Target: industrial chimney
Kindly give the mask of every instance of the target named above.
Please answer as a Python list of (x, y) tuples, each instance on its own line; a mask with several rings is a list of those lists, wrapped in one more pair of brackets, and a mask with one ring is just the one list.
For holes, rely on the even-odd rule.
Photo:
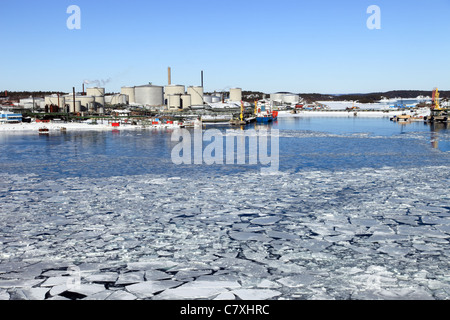
[(168, 85), (171, 85), (171, 69), (172, 68), (168, 67)]

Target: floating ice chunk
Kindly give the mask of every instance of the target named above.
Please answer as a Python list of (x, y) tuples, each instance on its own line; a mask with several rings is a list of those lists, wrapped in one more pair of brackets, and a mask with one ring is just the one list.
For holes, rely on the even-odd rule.
[(302, 247), (307, 249), (313, 252), (320, 252), (332, 245), (330, 242), (321, 240), (311, 239), (307, 239), (309, 240), (302, 240), (297, 243)]
[(232, 291), (232, 293), (240, 298), (240, 299), (245, 300), (266, 300), (274, 298), (281, 295), (281, 292), (275, 290), (267, 289), (240, 289)]
[(270, 230), (266, 232), (269, 237), (277, 239), (291, 240), (295, 240), (299, 239), (299, 236), (291, 234), (284, 232), (282, 232)]
[(25, 279), (24, 280), (18, 279), (20, 280), (0, 280), (0, 289), (5, 288), (3, 289), (14, 288), (30, 288), (35, 286), (42, 282), (42, 280), (36, 279), (29, 280)]
[(58, 277), (54, 277), (48, 278), (43, 284), (42, 282), (41, 287), (50, 287), (63, 285), (67, 286), (68, 284), (73, 283), (74, 277), (68, 276), (56, 276)]
[(313, 275), (307, 274), (303, 274), (299, 275), (296, 275), (283, 278), (282, 278), (276, 281), (278, 282), (285, 286), (293, 288), (307, 286), (315, 281), (316, 279)]
[(435, 228), (445, 233), (450, 234), (450, 224), (445, 224), (447, 225), (441, 225), (435, 226)]
[(373, 235), (369, 237), (368, 241), (373, 242), (383, 243), (388, 242), (394, 242), (398, 241), (407, 240), (409, 239), (408, 235), (400, 234), (386, 234), (380, 233), (382, 234), (376, 233), (373, 234)]
[(163, 291), (167, 289), (179, 286), (182, 283), (177, 281), (171, 280), (164, 280), (160, 281), (148, 281), (126, 286), (126, 290), (137, 297), (141, 299), (152, 297), (155, 293)]
[(185, 284), (179, 287), (173, 289), (169, 289), (158, 295), (158, 299), (169, 299), (173, 300), (184, 299), (207, 299), (225, 292), (228, 292), (228, 289), (237, 288), (241, 287), (237, 281), (221, 280), (213, 281), (215, 280), (197, 280)]
[(108, 300), (119, 300), (123, 301), (128, 300), (136, 300), (137, 298), (136, 296), (128, 292), (121, 290), (117, 290), (119, 291), (115, 291), (105, 299)]
[(351, 218), (350, 220), (352, 224), (355, 224), (360, 226), (371, 227), (381, 224), (380, 223), (379, 221), (375, 219), (361, 218)]
[(104, 272), (106, 273), (96, 274), (90, 275), (85, 278), (86, 281), (89, 282), (107, 283), (116, 282), (119, 276), (117, 273), (111, 272)]
[(182, 281), (183, 279), (194, 278), (199, 277), (197, 276), (207, 275), (212, 273), (212, 270), (181, 270), (175, 275), (174, 279)]
[(9, 294), (6, 290), (0, 289), (0, 301), (8, 300), (10, 299), (10, 295)]
[(175, 289), (168, 290), (164, 293), (171, 294), (176, 296), (183, 297), (183, 294), (187, 294), (186, 298), (190, 298), (194, 299), (201, 298), (207, 298), (211, 296), (226, 292), (230, 289), (240, 288), (241, 286), (235, 279), (237, 278), (229, 275), (210, 276), (206, 276), (201, 276), (196, 280), (183, 285)]
[(225, 292), (220, 294), (215, 298), (212, 300), (235, 300), (236, 298), (236, 297), (233, 293), (229, 292)]
[(413, 247), (420, 251), (427, 252), (427, 253), (439, 251), (440, 249), (440, 248), (432, 244), (419, 244), (415, 243), (414, 245), (413, 243)]
[(369, 228), (370, 229), (366, 232), (369, 234), (374, 233), (372, 234), (383, 235), (390, 235), (395, 233), (389, 226), (385, 225), (376, 225)]
[(423, 216), (421, 217), (422, 223), (426, 224), (435, 225), (450, 224), (450, 220), (449, 219), (432, 216)]
[(155, 269), (168, 270), (176, 266), (178, 264), (172, 261), (162, 259), (158, 259), (154, 261), (142, 262), (134, 262), (127, 264), (127, 269), (129, 270), (133, 270), (137, 271), (140, 270), (144, 271), (152, 269)]
[(67, 284), (61, 284), (63, 285), (58, 285), (51, 288), (49, 294), (52, 296), (56, 296), (68, 290), (68, 288)]
[(85, 298), (82, 299), (84, 300), (95, 301), (99, 300), (100, 301), (106, 300), (108, 297), (112, 295), (114, 291), (106, 290), (96, 293), (91, 295)]
[(393, 245), (385, 245), (381, 247), (378, 249), (379, 251), (387, 254), (394, 257), (402, 257), (410, 253), (411, 251), (411, 249), (407, 247), (403, 247), (398, 245), (391, 244)]
[(198, 288), (186, 287), (182, 286), (180, 287), (166, 290), (157, 296), (152, 299), (169, 300), (182, 300), (203, 299), (208, 299), (218, 295), (225, 292), (228, 292), (228, 290), (223, 288)]
[(272, 240), (265, 235), (260, 233), (246, 232), (230, 232), (229, 235), (232, 239), (240, 241), (248, 241), (252, 240), (261, 241), (268, 241)]
[(172, 278), (172, 275), (166, 273), (158, 270), (147, 270), (144, 277), (146, 281), (157, 280), (167, 280)]
[(373, 290), (375, 289), (359, 292), (353, 295), (352, 298), (364, 300), (434, 300), (434, 299), (431, 293), (421, 288), (403, 288), (399, 289), (394, 288)]
[(281, 220), (281, 218), (274, 216), (270, 216), (266, 217), (256, 218), (250, 221), (252, 224), (261, 225), (272, 225), (276, 223)]
[(266, 288), (270, 289), (279, 288), (281, 287), (281, 285), (273, 281), (267, 280), (269, 279), (263, 279), (257, 286), (257, 287), (262, 288)]
[(47, 293), (51, 289), (47, 288), (27, 288), (22, 290), (28, 300), (45, 300), (45, 298)]
[(86, 296), (89, 296), (100, 292), (105, 290), (105, 286), (104, 285), (96, 284), (83, 284), (79, 285), (75, 285), (71, 287), (71, 288), (67, 290), (69, 292), (78, 294)]
[(137, 283), (145, 281), (144, 280), (144, 271), (141, 271), (137, 272), (127, 272), (129, 273), (120, 274), (118, 280), (116, 281), (116, 285), (125, 285)]

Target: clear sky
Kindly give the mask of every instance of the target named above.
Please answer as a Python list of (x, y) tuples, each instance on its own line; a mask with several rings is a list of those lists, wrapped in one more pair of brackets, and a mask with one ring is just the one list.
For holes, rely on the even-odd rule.
[[(334, 93), (356, 93), (408, 89), (415, 90), (450, 89), (450, 0), (317, 0), (313, 1), (291, 0), (220, 0), (90, 0), (27, 0), (0, 0), (0, 62), (0, 90), (55, 90), (69, 92), (74, 85), (80, 91), (84, 80), (104, 80), (107, 92), (119, 91), (121, 86), (139, 85), (149, 83), (167, 85), (167, 67), (172, 67), (172, 84), (200, 85), (200, 71), (205, 70), (205, 91), (226, 90), (232, 87), (269, 92), (280, 91)], [(378, 5), (381, 11), (381, 30), (370, 30), (366, 24), (371, 15), (366, 12), (369, 5)], [(69, 5), (77, 5), (81, 10), (81, 30), (71, 30), (67, 28)]]

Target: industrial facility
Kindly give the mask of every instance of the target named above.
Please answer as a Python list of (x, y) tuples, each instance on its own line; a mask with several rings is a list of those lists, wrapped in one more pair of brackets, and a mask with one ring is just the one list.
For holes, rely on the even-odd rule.
[[(72, 92), (68, 94), (54, 94), (43, 97), (33, 97), (22, 99), (14, 105), (37, 112), (50, 113), (67, 113), (84, 116), (96, 115), (101, 116), (105, 114), (105, 107), (112, 108), (130, 106), (136, 110), (160, 112), (175, 112), (189, 110), (216, 109), (233, 109), (240, 108), (243, 97), (243, 90), (239, 88), (231, 88), (224, 92), (205, 93), (203, 71), (201, 73), (201, 84), (188, 86), (181, 84), (172, 84), (171, 68), (169, 66), (168, 71), (168, 85), (156, 85), (151, 83), (140, 85), (125, 86), (121, 87), (120, 93), (107, 94), (105, 88), (99, 87), (89, 87), (85, 89), (87, 82), (83, 82), (82, 92), (76, 92), (74, 87)], [(298, 95), (287, 93), (276, 93), (271, 95), (271, 100), (276, 105), (295, 104), (301, 99)], [(246, 108), (251, 105), (249, 103), (245, 103)]]

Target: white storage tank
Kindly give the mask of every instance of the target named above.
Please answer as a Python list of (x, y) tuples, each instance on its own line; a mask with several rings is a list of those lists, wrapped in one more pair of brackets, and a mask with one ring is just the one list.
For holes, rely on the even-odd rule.
[(188, 93), (191, 97), (191, 106), (201, 106), (204, 104), (203, 101), (204, 90), (203, 87), (199, 86), (190, 86), (192, 87), (188, 87), (187, 95)]
[(94, 96), (92, 97), (100, 96), (104, 96), (105, 94), (105, 88), (94, 87), (92, 88), (87, 88), (86, 93), (87, 96)]
[(135, 104), (135, 87), (122, 87), (121, 90), (121, 94), (123, 95), (127, 95), (128, 97), (128, 103), (131, 104)]
[(213, 101), (213, 97), (209, 95), (204, 95), (204, 102), (207, 103), (212, 103)]
[(95, 98), (94, 96), (96, 108), (98, 110), (100, 108), (104, 108), (105, 104), (105, 97), (103, 96), (96, 96)]
[(83, 112), (84, 111), (94, 111), (95, 109), (95, 97), (93, 96), (76, 96), (76, 101), (80, 101), (81, 103), (82, 108), (84, 108)]
[(181, 108), (181, 95), (176, 94), (174, 95), (169, 95), (168, 98), (168, 105), (169, 109), (177, 109)]
[(121, 94), (117, 94), (115, 95), (105, 96), (105, 104), (113, 105), (117, 105), (121, 104), (123, 105), (128, 103), (128, 95)]
[(161, 86), (147, 85), (139, 86), (135, 87), (135, 103), (140, 105), (147, 106), (160, 106), (164, 105), (164, 88)]
[(218, 103), (222, 101), (222, 98), (218, 96), (212, 96), (212, 103)]
[(300, 99), (299, 95), (291, 94), (285, 94), (282, 98), (282, 102), (286, 104), (296, 104), (298, 103)]
[(68, 100), (70, 101), (66, 101), (66, 105), (68, 105), (68, 111), (71, 113), (77, 113), (81, 112), (81, 101), (75, 101), (75, 111), (74, 109), (74, 105), (73, 100)]
[(230, 89), (230, 101), (236, 101), (234, 102), (242, 101), (242, 89), (238, 88), (234, 88)]
[(185, 95), (181, 95), (181, 107), (182, 109), (186, 109), (190, 108), (192, 104), (191, 103), (191, 96), (187, 94), (183, 94)]
[(45, 102), (44, 106), (47, 105), (49, 106), (52, 105), (58, 106), (59, 108), (63, 108), (65, 104), (65, 97), (61, 96), (58, 99), (58, 96), (46, 96), (45, 98)]
[[(170, 95), (178, 95), (176, 94), (182, 95), (186, 93), (185, 90), (185, 86), (181, 85), (169, 85), (164, 87), (164, 99), (167, 100)], [(168, 101), (167, 102), (168, 104)]]
[(270, 95), (270, 98), (272, 101), (281, 102), (283, 101), (283, 98), (285, 94), (283, 93), (274, 93)]

